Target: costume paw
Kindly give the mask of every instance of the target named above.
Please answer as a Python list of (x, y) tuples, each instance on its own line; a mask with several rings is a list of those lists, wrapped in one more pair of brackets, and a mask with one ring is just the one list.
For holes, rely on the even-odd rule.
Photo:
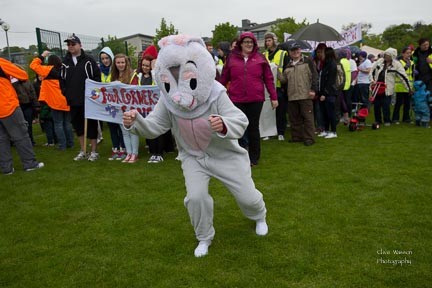
[(194, 252), (195, 257), (202, 257), (208, 254), (208, 248), (211, 244), (211, 242), (210, 240), (206, 240), (204, 241), (200, 241)]
[(264, 236), (268, 234), (268, 226), (265, 220), (265, 219), (261, 220), (256, 221), (256, 234), (260, 236)]

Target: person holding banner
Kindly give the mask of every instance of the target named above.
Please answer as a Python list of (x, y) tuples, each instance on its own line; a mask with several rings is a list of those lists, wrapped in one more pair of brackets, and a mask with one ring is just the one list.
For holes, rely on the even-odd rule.
[[(114, 63), (111, 70), (111, 81), (119, 81), (125, 84), (131, 84), (133, 77), (133, 71), (130, 60), (126, 55), (119, 53), (121, 54), (116, 54), (113, 61)], [(125, 163), (134, 163), (138, 161), (139, 145), (139, 136), (135, 134), (130, 133), (130, 131), (121, 126), (124, 144), (125, 146), (127, 155), (122, 162)]]
[[(90, 79), (99, 82), (101, 81), (101, 75), (100, 70), (96, 62), (91, 56), (86, 54), (82, 48), (80, 39), (74, 34), (66, 39), (68, 51), (63, 60), (62, 78), (64, 79), (64, 86), (63, 93), (66, 97), (68, 105), (70, 106), (71, 120), (72, 125), (79, 139), (81, 149), (79, 153), (74, 159), (76, 161), (87, 159), (90, 161), (96, 161), (99, 157), (97, 151), (98, 121), (91, 119), (85, 119), (85, 111), (84, 107), (85, 93), (85, 80)], [(86, 153), (85, 141), (84, 136), (90, 139), (91, 147), (91, 152), (89, 156)], [(84, 135), (86, 129), (85, 124), (87, 120), (87, 135)]]
[(187, 209), (199, 243), (194, 252), (195, 257), (204, 257), (207, 253), (215, 234), (213, 223), (213, 200), (209, 192), (209, 182), (211, 177), (218, 179), (229, 189), (246, 217), (256, 222), (255, 233), (261, 237), (269, 233), (266, 221), (266, 207), (261, 192), (256, 189), (252, 178), (248, 152), (239, 145), (238, 140), (244, 133), (248, 124), (247, 116), (231, 102), (224, 87), (214, 79), (216, 74), (213, 60), (201, 38), (184, 35), (171, 35), (159, 40), (160, 49), (155, 75), (161, 94), (154, 110), (145, 118), (134, 109), (123, 113), (123, 125), (134, 133), (139, 133), (149, 138), (156, 137), (171, 129), (176, 140), (185, 181), (187, 193), (183, 203)]
[[(150, 54), (145, 54), (144, 50), (141, 61), (139, 62), (139, 66), (131, 82), (132, 85), (156, 85), (153, 79), (152, 74), (152, 63), (155, 59)], [(163, 159), (164, 145), (164, 136), (162, 135), (152, 139), (146, 139), (149, 148), (149, 152), (151, 156), (148, 161), (148, 163), (159, 163), (165, 160)]]
[[(107, 160), (124, 160), (126, 156), (125, 148), (122, 131), (119, 123), (107, 122), (109, 128), (112, 145), (112, 151), (111, 155)], [(108, 47), (104, 47), (99, 53), (99, 60), (100, 64), (99, 64), (101, 72), (101, 79), (103, 83), (107, 83), (111, 82), (111, 70), (114, 57), (112, 50)]]

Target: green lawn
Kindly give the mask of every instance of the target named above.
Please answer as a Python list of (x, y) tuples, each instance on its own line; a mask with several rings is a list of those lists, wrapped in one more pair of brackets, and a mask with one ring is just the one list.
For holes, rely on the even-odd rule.
[[(177, 154), (168, 154), (162, 164), (147, 164), (148, 155), (142, 141), (140, 161), (132, 165), (108, 160), (110, 148), (108, 129), (105, 129), (105, 139), (100, 148), (102, 158), (96, 162), (73, 162), (77, 150), (62, 152), (41, 145), (46, 141), (36, 124), (37, 158), (47, 165), (41, 170), (25, 173), (15, 156), (15, 175), (0, 177), (0, 287), (431, 287), (432, 247), (431, 216), (432, 198), (432, 130), (403, 124), (349, 133), (348, 127), (338, 126), (338, 139), (318, 139), (316, 144), (310, 147), (273, 140), (262, 142), (262, 158), (259, 165), (253, 168), (253, 177), (258, 188), (264, 195), (268, 211), (269, 236), (257, 237), (254, 232), (254, 223), (243, 217), (232, 197), (220, 182), (212, 180), (210, 189), (215, 201), (215, 220), (216, 236), (207, 257), (197, 259), (193, 255), (196, 242), (183, 201), (185, 190), (180, 163), (174, 159)], [(393, 250), (407, 251), (407, 255), (395, 255)], [(405, 260), (412, 263), (390, 263), (395, 260)]]

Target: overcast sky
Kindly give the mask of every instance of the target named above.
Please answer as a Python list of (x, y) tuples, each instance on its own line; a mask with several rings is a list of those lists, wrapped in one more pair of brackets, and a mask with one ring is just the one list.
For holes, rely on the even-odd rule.
[[(160, 27), (160, 21), (164, 17), (168, 24), (172, 23), (179, 32), (204, 37), (212, 37), (211, 32), (217, 24), (228, 22), (236, 26), (241, 26), (241, 19), (247, 19), (259, 24), (272, 21), (280, 18), (293, 17), (298, 23), (305, 19), (312, 24), (319, 18), (320, 22), (331, 26), (340, 32), (343, 25), (351, 23), (367, 22), (372, 24), (372, 33), (382, 33), (388, 26), (406, 23), (411, 25), (418, 21), (422, 21), (427, 24), (432, 23), (432, 2), (428, 0), (419, 0), (410, 2), (389, 0), (367, 0), (353, 1), (331, 0), (327, 1), (319, 0), (296, 1), (290, 0), (219, 0), (213, 1), (199, 0), (165, 0), (157, 1), (135, 0), (71, 0), (67, 1), (41, 0), (0, 0), (0, 18), (11, 26), (8, 33), (10, 46), (19, 46), (27, 48), (31, 44), (36, 44), (35, 27), (62, 32), (73, 32), (80, 34), (107, 38), (107, 35), (122, 37), (138, 33), (154, 35), (155, 29)], [(0, 48), (6, 47), (6, 35), (0, 28)]]

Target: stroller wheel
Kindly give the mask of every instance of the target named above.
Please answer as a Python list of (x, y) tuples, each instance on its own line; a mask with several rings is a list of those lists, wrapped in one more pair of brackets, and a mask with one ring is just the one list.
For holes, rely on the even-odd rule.
[(373, 123), (372, 125), (372, 129), (375, 130), (379, 129), (380, 128), (380, 124), (378, 123)]
[(357, 123), (352, 123), (352, 121), (349, 125), (349, 131), (351, 131), (352, 132), (357, 130)]

